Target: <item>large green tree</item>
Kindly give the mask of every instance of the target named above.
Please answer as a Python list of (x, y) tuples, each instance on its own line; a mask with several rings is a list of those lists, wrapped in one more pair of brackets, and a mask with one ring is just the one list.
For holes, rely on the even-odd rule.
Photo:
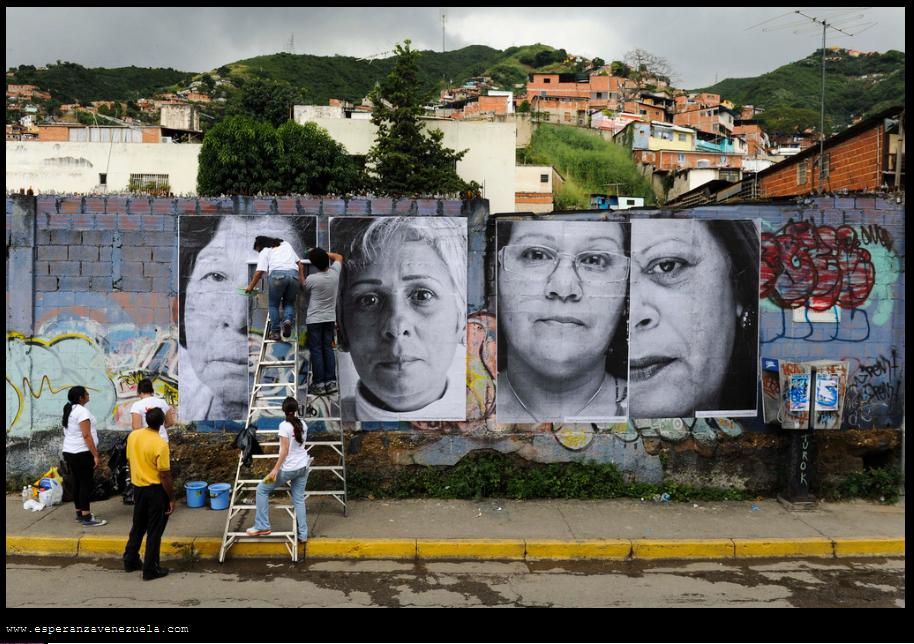
[(372, 122), (378, 127), (377, 137), (367, 157), (367, 162), (373, 173), (372, 187), (376, 193), (395, 196), (449, 194), (479, 191), (476, 183), (467, 184), (456, 173), (456, 163), (465, 156), (466, 150), (456, 151), (445, 147), (442, 142), (444, 134), (441, 130), (428, 130), (420, 120), (424, 107), (431, 95), (421, 89), (417, 63), (420, 53), (410, 47), (410, 40), (405, 40), (405, 46), (395, 46), (396, 62), (393, 69), (380, 84), (375, 86), (369, 96), (373, 104)]
[(266, 121), (277, 127), (290, 120), (292, 116), (292, 107), (296, 104), (301, 104), (305, 102), (305, 98), (303, 90), (294, 87), (287, 82), (256, 78), (245, 82), (237, 93), (231, 98), (227, 111), (227, 115), (238, 116), (247, 116), (259, 121)]
[(312, 194), (347, 194), (362, 191), (362, 174), (360, 166), (348, 155), (344, 147), (332, 139), (326, 131), (312, 123), (301, 125), (288, 121), (277, 129), (267, 122), (257, 121), (245, 116), (229, 117), (215, 125), (206, 133), (199, 158), (198, 193), (202, 195), (238, 194), (242, 195), (303, 193)]

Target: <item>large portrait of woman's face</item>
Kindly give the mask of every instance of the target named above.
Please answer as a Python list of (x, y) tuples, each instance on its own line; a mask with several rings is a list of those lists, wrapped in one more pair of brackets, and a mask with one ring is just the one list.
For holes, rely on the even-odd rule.
[(343, 420), (466, 420), (466, 380), (467, 232), (465, 219), (433, 217), (342, 217), (330, 219), (330, 250), (344, 256), (337, 311), (340, 345), (339, 373)]
[(758, 336), (759, 234), (754, 221), (666, 220), (633, 220), (631, 242), (630, 391), (632, 416), (638, 418), (755, 415), (757, 407)]
[(624, 420), (627, 415), (627, 326), (629, 251), (628, 223), (600, 221), (550, 221), (500, 221), (497, 225), (497, 273), (498, 365), (496, 416), (499, 423), (589, 422)]
[(245, 420), (250, 393), (249, 342), (259, 345), (261, 336), (249, 334), (249, 300), (238, 293), (238, 288), (246, 286), (251, 276), (249, 272), (258, 257), (252, 246), (256, 235), (267, 235), (288, 241), (302, 258), (308, 247), (316, 246), (316, 217), (267, 215), (259, 216), (181, 216), (179, 224), (180, 298), (179, 396), (178, 417), (183, 421), (220, 420)]

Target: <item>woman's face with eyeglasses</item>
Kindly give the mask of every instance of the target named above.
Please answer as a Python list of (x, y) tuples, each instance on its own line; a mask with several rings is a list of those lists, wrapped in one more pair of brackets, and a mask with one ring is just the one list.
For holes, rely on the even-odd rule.
[(624, 308), (627, 283), (627, 263), (622, 225), (611, 222), (579, 222), (528, 221), (511, 223), (510, 238), (499, 254), (498, 291), (498, 314), (508, 351), (510, 369), (525, 368), (546, 372), (553, 378), (566, 377), (602, 364)]

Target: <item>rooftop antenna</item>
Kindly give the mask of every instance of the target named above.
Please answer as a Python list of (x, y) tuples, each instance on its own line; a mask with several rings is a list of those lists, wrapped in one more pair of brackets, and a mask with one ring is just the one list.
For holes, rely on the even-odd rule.
[(445, 45), (445, 29), (447, 17), (447, 9), (443, 7), (441, 12), (442, 30), (442, 53), (446, 52)]
[(294, 54), (295, 53), (294, 46), (294, 33), (291, 33), (289, 41), (288, 46), (290, 53)]
[[(747, 31), (773, 22), (776, 24), (762, 28), (762, 31), (776, 31), (793, 27), (793, 33), (803, 35), (817, 31), (820, 24), (822, 31), (821, 96), (819, 146), (819, 182), (817, 191), (821, 194), (825, 176), (824, 149), (825, 132), (824, 127), (825, 93), (826, 34), (829, 28), (844, 35), (837, 38), (855, 36), (876, 25), (875, 21), (858, 23), (864, 16), (865, 7), (849, 7), (838, 9), (821, 9), (817, 11), (821, 17), (812, 16), (799, 10), (794, 10), (762, 22), (746, 29)], [(801, 16), (800, 20), (778, 24), (776, 22), (788, 16)]]

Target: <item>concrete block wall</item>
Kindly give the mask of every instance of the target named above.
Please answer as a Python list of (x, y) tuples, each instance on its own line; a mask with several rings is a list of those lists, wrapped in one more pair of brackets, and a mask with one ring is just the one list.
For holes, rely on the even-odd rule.
[[(717, 476), (722, 485), (746, 485), (772, 477), (759, 450), (775, 453), (785, 444), (761, 419), (631, 419), (628, 423), (606, 426), (498, 426), (494, 416), (495, 271), (493, 222), (487, 203), (429, 199), (283, 197), (273, 198), (167, 199), (110, 197), (15, 196), (7, 199), (7, 476), (42, 468), (49, 442), (59, 441), (59, 420), (67, 389), (76, 383), (89, 386), (105, 440), (112, 441), (130, 426), (127, 414), (139, 377), (151, 377), (158, 391), (177, 404), (178, 216), (200, 214), (318, 214), (318, 243), (327, 245), (329, 216), (403, 215), (416, 216), (466, 216), (469, 228), (468, 323), (469, 364), (468, 421), (464, 423), (366, 423), (350, 427), (352, 463), (453, 465), (473, 449), (495, 449), (540, 462), (593, 460), (614, 463), (640, 480), (658, 480), (663, 473), (657, 445), (673, 445), (679, 452), (704, 455), (711, 463), (690, 468), (705, 483)], [(762, 302), (760, 328), (760, 356), (794, 360), (843, 359), (851, 361), (852, 375), (843, 423), (844, 451), (896, 450), (904, 403), (904, 205), (868, 196), (818, 199), (805, 204), (761, 204), (700, 208), (688, 211), (635, 210), (624, 213), (584, 212), (560, 216), (565, 219), (668, 217), (736, 219), (761, 218), (765, 244), (782, 236), (802, 238), (806, 252), (824, 255), (835, 251), (822, 241), (830, 230), (848, 229), (849, 248), (873, 268), (866, 301), (842, 309), (834, 323), (793, 322), (794, 312), (768, 297)], [(798, 223), (823, 233), (812, 242), (795, 230)], [(843, 459), (844, 467), (860, 466), (860, 458)], [(207, 427), (212, 430), (232, 429), (232, 425)]]

